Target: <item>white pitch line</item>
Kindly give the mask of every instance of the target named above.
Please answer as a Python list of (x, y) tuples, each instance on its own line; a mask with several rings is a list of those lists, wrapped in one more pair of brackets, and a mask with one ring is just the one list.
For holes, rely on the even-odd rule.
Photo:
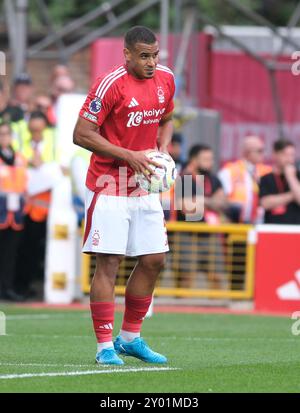
[[(93, 335), (92, 334), (86, 335), (69, 335), (65, 334), (57, 335), (52, 335), (50, 336), (46, 334), (26, 334), (22, 333), (22, 336), (37, 338), (45, 338), (49, 340), (50, 339), (62, 339), (60, 338), (69, 339), (93, 339)], [(21, 334), (6, 334), (7, 337), (20, 337)]]
[[(31, 320), (50, 319), (57, 319), (64, 318), (65, 320), (66, 314), (62, 313), (48, 314), (38, 313), (40, 314), (22, 314), (8, 315), (6, 316), (6, 320)], [(86, 318), (90, 317), (90, 313), (73, 313), (71, 318), (80, 318), (78, 317)], [(70, 315), (69, 313), (68, 316)]]
[(10, 363), (0, 362), (0, 366), (11, 367), (63, 367), (61, 368), (68, 367), (80, 368), (85, 367), (91, 367), (91, 364), (61, 364), (55, 363), (57, 364), (52, 363), (48, 364), (40, 363)]
[(162, 367), (150, 367), (148, 368), (137, 368), (123, 369), (101, 370), (74, 371), (72, 372), (60, 372), (38, 373), (12, 374), (8, 374), (0, 375), (0, 380), (27, 378), (40, 377), (48, 377), (71, 376), (91, 375), (100, 374), (104, 374), (125, 373), (148, 372), (171, 371), (180, 370), (176, 368)]

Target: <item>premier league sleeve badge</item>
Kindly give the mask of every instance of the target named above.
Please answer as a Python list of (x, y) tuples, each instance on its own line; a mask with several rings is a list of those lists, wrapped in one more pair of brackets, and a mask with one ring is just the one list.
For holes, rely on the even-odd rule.
[(100, 98), (94, 98), (90, 103), (89, 108), (90, 112), (94, 114), (98, 114), (101, 110), (102, 106), (102, 103)]

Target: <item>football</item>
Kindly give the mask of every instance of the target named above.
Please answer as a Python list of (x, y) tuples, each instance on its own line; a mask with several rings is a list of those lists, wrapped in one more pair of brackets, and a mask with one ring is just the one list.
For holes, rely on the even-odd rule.
[(176, 168), (175, 163), (171, 156), (168, 154), (154, 150), (148, 153), (147, 152), (147, 157), (162, 166), (158, 167), (150, 164), (150, 168), (154, 171), (155, 175), (152, 175), (150, 183), (146, 178), (145, 175), (140, 173), (135, 175), (137, 183), (141, 188), (150, 193), (154, 193), (165, 192), (169, 190), (173, 185), (177, 176), (177, 172)]

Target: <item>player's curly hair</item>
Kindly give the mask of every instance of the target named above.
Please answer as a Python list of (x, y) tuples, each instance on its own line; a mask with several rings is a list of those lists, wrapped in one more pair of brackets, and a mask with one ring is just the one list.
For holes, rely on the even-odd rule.
[(155, 43), (157, 40), (155, 35), (151, 30), (144, 26), (134, 26), (130, 30), (129, 29), (125, 35), (124, 42), (125, 47), (129, 49), (134, 47), (136, 43), (140, 43), (151, 44)]

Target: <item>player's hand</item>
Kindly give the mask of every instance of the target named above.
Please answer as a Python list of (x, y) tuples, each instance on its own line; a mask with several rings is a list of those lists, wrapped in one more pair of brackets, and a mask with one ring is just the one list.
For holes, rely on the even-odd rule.
[(160, 164), (150, 159), (146, 156), (147, 153), (153, 150), (154, 149), (150, 149), (146, 151), (129, 151), (126, 160), (130, 166), (135, 172), (144, 174), (148, 181), (151, 181), (151, 177), (156, 174), (155, 173), (151, 167), (150, 165), (157, 166), (155, 167), (160, 167)]

